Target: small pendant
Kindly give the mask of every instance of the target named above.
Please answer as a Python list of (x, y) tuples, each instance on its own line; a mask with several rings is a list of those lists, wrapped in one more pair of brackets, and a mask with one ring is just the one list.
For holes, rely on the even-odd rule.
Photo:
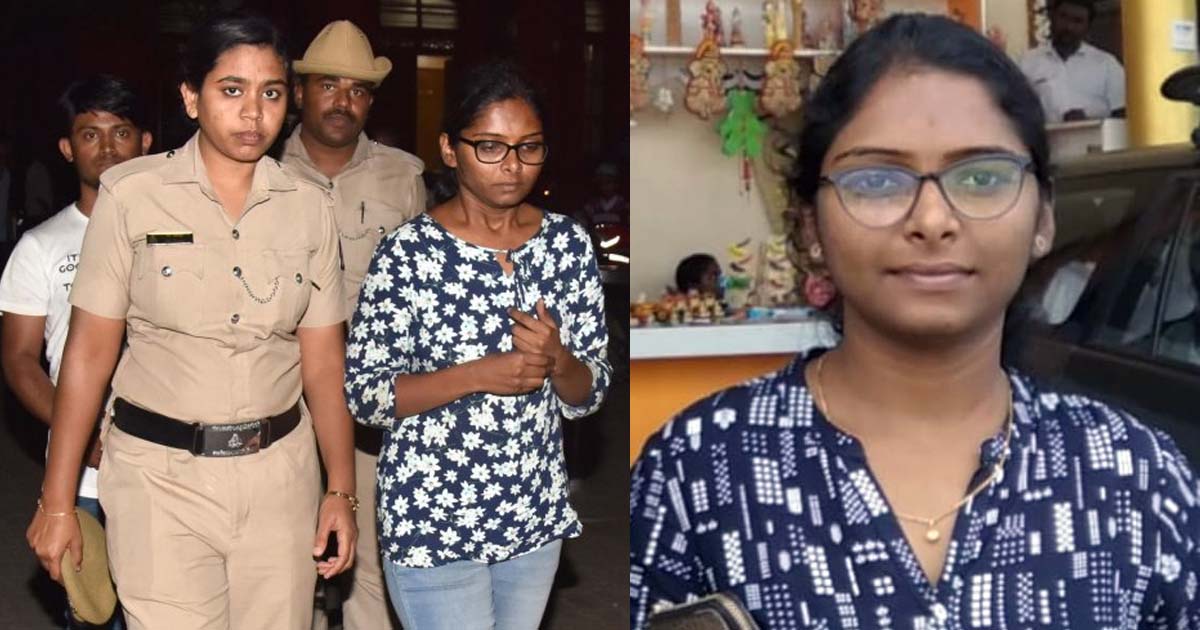
[(930, 527), (925, 533), (925, 539), (928, 543), (933, 544), (937, 543), (940, 539), (940, 532), (936, 528)]

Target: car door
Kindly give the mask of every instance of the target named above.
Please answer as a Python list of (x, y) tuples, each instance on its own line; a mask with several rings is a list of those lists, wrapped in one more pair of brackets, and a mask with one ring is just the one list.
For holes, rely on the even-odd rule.
[[(1200, 300), (1197, 296), (1200, 279), (1200, 171), (1182, 170), (1162, 173), (1157, 186), (1132, 196), (1141, 209), (1136, 219), (1121, 224), (1087, 244), (1082, 253), (1093, 267), (1082, 292), (1064, 320), (1048, 322), (1031, 333), (1021, 355), (1023, 367), (1060, 389), (1085, 393), (1120, 406), (1169, 433), (1194, 462), (1200, 463), (1200, 332)], [(1056, 278), (1075, 261), (1065, 261), (1050, 278)]]

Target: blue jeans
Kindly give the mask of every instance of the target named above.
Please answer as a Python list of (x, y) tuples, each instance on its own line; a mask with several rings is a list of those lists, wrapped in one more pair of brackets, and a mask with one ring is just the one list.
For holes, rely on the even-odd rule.
[(406, 568), (384, 559), (384, 573), (391, 600), (405, 630), (536, 630), (542, 618), (559, 561), (562, 540), (555, 540), (528, 554), (498, 563), (489, 564), (466, 560), (431, 568)]
[[(119, 605), (112, 619), (107, 625), (97, 626), (77, 622), (73, 619), (69, 609), (65, 613), (66, 622), (65, 629), (70, 630), (99, 629), (104, 630), (125, 630)], [(77, 500), (77, 507), (91, 514), (102, 524), (106, 521), (98, 499), (79, 496)]]

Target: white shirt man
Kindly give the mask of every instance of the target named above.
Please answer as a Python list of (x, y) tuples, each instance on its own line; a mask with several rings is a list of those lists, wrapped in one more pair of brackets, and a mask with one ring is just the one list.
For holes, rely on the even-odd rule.
[[(15, 247), (0, 279), (0, 311), (21, 315), (45, 317), (44, 338), (51, 382), (56, 385), (68, 328), (71, 308), (67, 297), (76, 272), (80, 248), (89, 220), (74, 202), (23, 235)], [(96, 484), (97, 469), (84, 466), (79, 489), (80, 497), (97, 498)]]
[(1125, 74), (1123, 68), (1113, 55), (1082, 41), (1078, 48), (1064, 60), (1051, 43), (1043, 44), (1027, 52), (1020, 60), (1019, 65), (1040, 98), (1046, 114), (1047, 122), (1061, 122), (1069, 111), (1082, 111), (1084, 119), (1106, 119), (1115, 111), (1125, 109)]

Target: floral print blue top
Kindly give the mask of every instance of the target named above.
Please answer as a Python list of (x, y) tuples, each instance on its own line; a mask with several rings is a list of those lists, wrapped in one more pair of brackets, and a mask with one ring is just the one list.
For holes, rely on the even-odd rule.
[[(572, 219), (545, 212), (538, 233), (507, 255), (514, 272), (506, 276), (493, 251), (459, 239), (426, 214), (413, 219), (382, 240), (367, 271), (347, 345), (346, 391), (351, 414), (359, 423), (387, 429), (377, 468), (377, 514), (382, 555), (405, 567), (433, 567), (459, 560), (497, 562), (524, 554), (558, 538), (579, 536), (582, 527), (568, 500), (559, 416), (582, 417), (599, 408), (611, 380), (602, 288), (588, 234)], [(509, 307), (534, 314), (539, 297), (559, 324), (562, 345), (591, 370), (593, 381), (589, 399), (578, 407), (562, 402), (547, 379), (540, 390), (514, 397), (477, 393), (416, 415), (396, 418), (394, 382), (396, 375), (430, 373), (513, 348)]]
[[(728, 591), (740, 598), (764, 630), (827, 629), (965, 630), (974, 628), (1135, 630), (1200, 628), (1200, 509), (1197, 479), (1172, 440), (1120, 411), (1090, 399), (1043, 390), (1020, 374), (1012, 374), (1014, 421), (1010, 450), (999, 479), (962, 508), (954, 528), (943, 570), (936, 584), (927, 579), (868, 463), (860, 442), (832, 425), (818, 410), (804, 382), (804, 356), (780, 371), (716, 394), (686, 409), (648, 441), (632, 474), (630, 568), (631, 628), (644, 628), (650, 611), (660, 602), (680, 602), (711, 592)], [(983, 443), (978, 479), (986, 475), (1003, 452), (1003, 434)]]

